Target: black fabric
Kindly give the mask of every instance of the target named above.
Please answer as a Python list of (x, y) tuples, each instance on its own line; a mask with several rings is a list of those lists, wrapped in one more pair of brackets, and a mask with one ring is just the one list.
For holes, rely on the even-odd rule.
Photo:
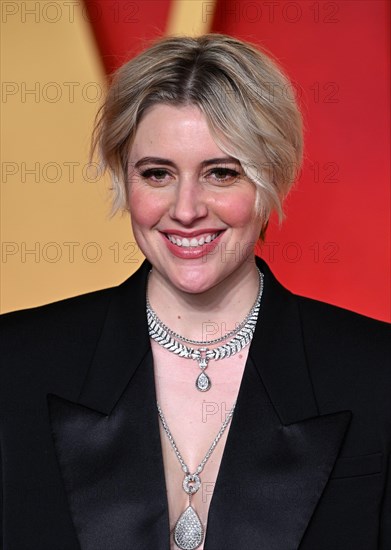
[[(0, 318), (1, 349), (0, 394), (0, 450), (3, 488), (3, 549), (12, 550), (169, 550), (169, 525), (151, 356), (145, 314), (145, 283), (150, 266), (146, 261), (139, 271), (121, 286), (30, 310), (5, 315)], [(391, 550), (390, 506), (391, 380), (389, 326), (350, 312), (288, 293), (275, 279), (263, 261), (258, 262), (265, 275), (265, 287), (259, 320), (249, 354), (210, 509), (204, 550)]]
[(94, 550), (137, 548), (167, 549), (169, 544), (169, 526), (163, 464), (161, 460), (161, 451), (154, 385), (152, 356), (150, 352), (140, 365), (118, 404), (109, 416), (80, 405), (76, 405), (53, 395), (48, 397), (55, 443), (74, 523), (82, 548)]

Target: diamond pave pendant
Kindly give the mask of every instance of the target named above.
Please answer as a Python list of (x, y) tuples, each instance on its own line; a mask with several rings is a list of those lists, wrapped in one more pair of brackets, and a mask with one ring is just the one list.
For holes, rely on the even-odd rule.
[(182, 550), (194, 550), (200, 546), (203, 540), (203, 528), (199, 517), (190, 504), (179, 518), (176, 524), (174, 532), (174, 540), (177, 546)]
[(209, 390), (211, 386), (211, 382), (209, 377), (203, 372), (197, 377), (196, 383), (196, 387), (199, 391), (204, 392)]
[(213, 441), (211, 446), (201, 462), (193, 473), (191, 473), (177, 447), (166, 421), (159, 403), (157, 403), (157, 407), (161, 423), (176, 456), (185, 475), (182, 484), (183, 489), (189, 498), (189, 505), (176, 522), (173, 535), (174, 541), (177, 546), (181, 550), (195, 550), (201, 545), (204, 539), (204, 530), (200, 518), (191, 505), (191, 498), (199, 489), (201, 485), (200, 475), (203, 471), (205, 465), (209, 459), (231, 420), (233, 415), (236, 403), (234, 403), (219, 431)]

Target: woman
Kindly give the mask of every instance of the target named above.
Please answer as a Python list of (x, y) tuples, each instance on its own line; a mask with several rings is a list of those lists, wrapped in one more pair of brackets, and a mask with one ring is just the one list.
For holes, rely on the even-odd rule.
[(3, 543), (4, 549), (163, 550), (275, 550), (384, 550), (391, 547), (390, 456), (390, 369), (386, 354), (388, 327), (382, 323), (290, 293), (277, 282), (264, 262), (254, 258), (254, 244), (265, 232), (272, 209), (281, 215), (283, 202), (300, 165), (302, 150), (301, 119), (287, 80), (271, 59), (250, 45), (226, 36), (210, 35), (198, 38), (170, 38), (159, 42), (122, 67), (115, 76), (97, 124), (93, 142), (114, 177), (114, 209), (128, 208), (137, 242), (147, 259), (137, 273), (118, 287), (3, 317), (1, 442), (4, 516)]

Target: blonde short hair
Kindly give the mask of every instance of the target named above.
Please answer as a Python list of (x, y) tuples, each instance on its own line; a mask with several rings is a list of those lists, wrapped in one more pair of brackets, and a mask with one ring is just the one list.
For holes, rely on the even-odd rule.
[(196, 105), (205, 115), (216, 143), (227, 154), (239, 160), (247, 176), (258, 188), (257, 207), (266, 224), (272, 210), (276, 210), (281, 220), (282, 214), (282, 202), (294, 182), (301, 164), (303, 143), (302, 132), (302, 120), (290, 81), (272, 59), (253, 45), (225, 35), (209, 34), (198, 37), (170, 37), (162, 39), (122, 66), (114, 75), (104, 104), (98, 113), (92, 141), (93, 152), (98, 149), (104, 168), (109, 169), (113, 177), (113, 212), (127, 207), (127, 178), (129, 153), (139, 122), (148, 109), (159, 103), (177, 106)]

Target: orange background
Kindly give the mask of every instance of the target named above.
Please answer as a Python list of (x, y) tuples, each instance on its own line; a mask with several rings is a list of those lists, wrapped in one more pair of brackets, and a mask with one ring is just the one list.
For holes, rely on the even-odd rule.
[(2, 311), (24, 308), (119, 283), (139, 266), (142, 259), (132, 236), (129, 221), (123, 217), (108, 220), (108, 183), (94, 167), (88, 167), (88, 143), (93, 120), (105, 88), (106, 75), (141, 49), (152, 38), (165, 34), (197, 34), (210, 31), (225, 32), (258, 44), (271, 51), (293, 80), (306, 122), (306, 151), (303, 172), (286, 205), (287, 218), (280, 228), (272, 221), (261, 253), (284, 284), (296, 292), (336, 304), (381, 319), (390, 319), (389, 59), (389, 2), (381, 0), (299, 1), (195, 0), (144, 0), (140, 2), (112, 0), (17, 2), (3, 0), (1, 4), (2, 43), (1, 152), (1, 281), (0, 294)]

